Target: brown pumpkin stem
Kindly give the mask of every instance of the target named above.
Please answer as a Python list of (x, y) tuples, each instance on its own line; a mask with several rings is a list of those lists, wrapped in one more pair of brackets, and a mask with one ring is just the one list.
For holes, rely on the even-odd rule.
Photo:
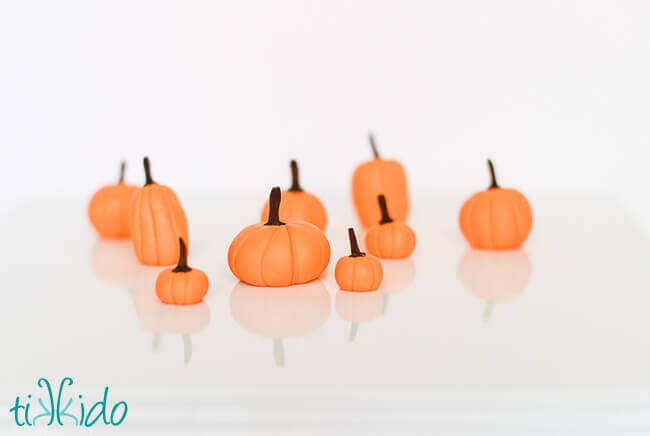
[(359, 257), (364, 256), (367, 254), (360, 250), (356, 236), (353, 228), (349, 228), (348, 230), (349, 236), (350, 241), (351, 253), (349, 257)]
[(290, 164), (292, 177), (292, 184), (290, 188), (289, 189), (290, 192), (302, 192), (303, 190), (301, 187), (299, 183), (299, 175), (298, 166), (296, 160), (291, 160)]
[(270, 193), (269, 204), (269, 216), (268, 220), (264, 225), (285, 225), (285, 223), (281, 222), (279, 218), (279, 210), (281, 199), (281, 192), (279, 187), (274, 187)]
[(188, 266), (187, 259), (188, 257), (186, 244), (181, 236), (179, 239), (180, 248), (179, 253), (179, 260), (177, 266), (171, 271), (176, 272), (188, 272), (193, 269)]
[(395, 222), (394, 221), (390, 216), (387, 207), (385, 195), (381, 194), (378, 197), (378, 201), (382, 216), (381, 220), (380, 220), (379, 224), (383, 224)]
[(380, 156), (375, 142), (374, 135), (371, 133), (369, 133), (369, 140), (371, 148), (373, 152), (375, 158), (380, 158)]
[(124, 161), (122, 161), (120, 165), (120, 174), (118, 183), (123, 183), (125, 178), (125, 172), (126, 162)]
[(150, 162), (148, 157), (144, 157), (143, 162), (143, 163), (145, 174), (146, 179), (145, 186), (150, 185), (155, 183), (153, 180), (151, 175)]
[(491, 160), (489, 158), (487, 161), (491, 177), (491, 184), (488, 189), (496, 189), (500, 188), (496, 180), (496, 178), (494, 166)]

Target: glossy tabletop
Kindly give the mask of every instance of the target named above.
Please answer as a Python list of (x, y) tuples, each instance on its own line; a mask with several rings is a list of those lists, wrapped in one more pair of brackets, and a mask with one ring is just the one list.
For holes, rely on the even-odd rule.
[[(207, 272), (211, 287), (203, 303), (189, 307), (166, 306), (157, 300), (153, 288), (159, 268), (138, 265), (130, 243), (98, 240), (87, 222), (84, 198), (36, 198), (25, 202), (2, 219), (2, 258), (4, 304), (0, 305), (1, 344), (0, 403), (9, 407), (15, 397), (35, 391), (37, 378), (73, 377), (76, 391), (98, 396), (106, 385), (116, 400), (127, 400), (130, 413), (121, 431), (136, 434), (160, 434), (221, 429), (224, 434), (356, 431), (389, 432), (519, 432), (529, 430), (601, 430), (643, 432), (650, 429), (650, 281), (647, 270), (650, 242), (642, 229), (612, 197), (589, 194), (530, 196), (535, 214), (534, 230), (522, 250), (500, 253), (470, 250), (455, 223), (463, 196), (415, 195), (410, 223), (417, 234), (417, 248), (409, 260), (383, 261), (385, 279), (379, 291), (360, 294), (339, 291), (332, 273), (337, 258), (348, 253), (347, 226), (357, 224), (347, 198), (325, 197), (332, 257), (326, 273), (315, 282), (289, 288), (256, 288), (239, 283), (229, 271), (226, 258), (228, 244), (238, 231), (258, 218), (264, 196), (226, 197), (204, 194), (183, 200), (190, 223), (190, 264)], [(17, 430), (8, 412), (0, 415), (1, 434)]]

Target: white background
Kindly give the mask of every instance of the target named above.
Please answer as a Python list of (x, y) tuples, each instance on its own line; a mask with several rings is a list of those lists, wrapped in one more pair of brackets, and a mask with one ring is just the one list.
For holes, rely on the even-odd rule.
[(202, 1), (69, 1), (47, 2), (2, 1), (0, 9), (0, 126), (2, 211), (35, 193), (89, 194), (98, 186), (115, 178), (119, 159), (129, 159), (129, 179), (142, 183), (141, 157), (150, 154), (156, 180), (173, 186), (181, 196), (194, 191), (252, 191), (264, 194), (272, 184), (289, 185), (288, 159), (296, 157), (301, 164), (304, 188), (316, 192), (330, 191), (348, 195), (350, 174), (355, 164), (370, 156), (366, 140), (367, 130), (375, 130), (380, 150), (405, 162), (413, 191), (452, 191), (467, 194), (488, 184), (484, 158), (493, 156), (503, 185), (515, 185), (523, 191), (604, 191), (616, 193), (637, 216), (650, 220), (647, 195), (650, 158), (650, 3), (643, 1), (448, 1), (396, 2), (364, 1)]

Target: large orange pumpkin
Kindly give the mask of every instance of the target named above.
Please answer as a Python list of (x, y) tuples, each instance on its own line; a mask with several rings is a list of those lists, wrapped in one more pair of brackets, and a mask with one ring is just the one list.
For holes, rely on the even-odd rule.
[(176, 195), (172, 189), (164, 185), (156, 184), (151, 176), (149, 157), (145, 157), (143, 162), (145, 171), (146, 184), (135, 192), (130, 207), (130, 224), (131, 236), (137, 258), (145, 265), (171, 265), (176, 262), (180, 249), (179, 238), (188, 241), (188, 224), (185, 213)]
[(342, 290), (360, 292), (371, 291), (377, 289), (381, 283), (383, 275), (382, 265), (378, 259), (371, 255), (368, 255), (360, 250), (353, 227), (348, 229), (351, 249), (351, 255), (343, 257), (338, 260), (335, 270), (335, 278), (337, 283)]
[(406, 223), (393, 220), (388, 211), (386, 200), (385, 196), (380, 194), (377, 198), (381, 215), (381, 219), (378, 224), (369, 229), (366, 235), (366, 247), (369, 253), (381, 258), (395, 259), (406, 258), (411, 254), (415, 247), (416, 242), (415, 233)]
[(490, 171), (492, 182), (487, 190), (478, 192), (472, 196), (463, 204), (459, 216), (459, 225), (464, 236), (472, 247), (480, 249), (496, 250), (513, 249), (520, 247), (528, 236), (532, 227), (533, 217), (530, 205), (526, 197), (517, 190), (509, 188), (501, 188), (497, 183), (493, 163), (488, 159), (488, 166)]
[(364, 162), (356, 168), (353, 175), (352, 188), (354, 205), (359, 219), (364, 227), (370, 227), (379, 221), (381, 217), (376, 205), (376, 199), (379, 194), (385, 194), (391, 201), (391, 211), (396, 221), (406, 221), (409, 210), (409, 200), (407, 187), (406, 174), (403, 167), (398, 161), (384, 159), (380, 157), (375, 144), (374, 137), (369, 135), (370, 143), (375, 157), (372, 161)]
[[(292, 175), (292, 186), (287, 190), (282, 191), (282, 202), (280, 206), (279, 214), (280, 220), (284, 221), (293, 220), (302, 220), (313, 224), (323, 231), (326, 229), (327, 217), (326, 212), (322, 203), (316, 196), (303, 190), (299, 182), (299, 175), (297, 162), (293, 159), (290, 164)], [(266, 201), (261, 216), (261, 221), (267, 220), (269, 212), (269, 201)]]
[(120, 174), (118, 183), (105, 186), (94, 193), (90, 200), (88, 208), (88, 215), (91, 223), (100, 236), (104, 238), (111, 238), (120, 239), (129, 237), (129, 227), (128, 223), (130, 202), (134, 193), (138, 188), (134, 185), (128, 184), (124, 182), (125, 162), (122, 162), (120, 168)]
[(279, 213), (281, 198), (280, 188), (276, 187), (271, 190), (268, 222), (251, 225), (242, 230), (233, 240), (228, 250), (228, 263), (233, 274), (242, 281), (257, 286), (288, 286), (307, 282), (318, 278), (328, 265), (330, 256), (330, 246), (323, 232), (313, 224), (302, 221), (289, 220), (285, 223), (280, 220)]
[(200, 302), (208, 291), (209, 283), (208, 278), (203, 271), (189, 267), (187, 263), (187, 249), (183, 239), (179, 237), (180, 250), (178, 263), (176, 267), (167, 269), (161, 272), (156, 281), (156, 294), (163, 303), (181, 305), (195, 304)]

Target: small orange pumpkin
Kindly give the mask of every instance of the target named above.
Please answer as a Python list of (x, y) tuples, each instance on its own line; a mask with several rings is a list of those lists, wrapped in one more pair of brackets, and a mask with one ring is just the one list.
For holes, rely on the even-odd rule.
[[(280, 220), (302, 220), (313, 224), (323, 231), (326, 229), (327, 217), (325, 209), (320, 200), (314, 195), (303, 190), (299, 183), (299, 176), (297, 162), (293, 159), (290, 164), (292, 175), (292, 186), (287, 190), (282, 191), (282, 203), (280, 207), (279, 214)], [(266, 200), (261, 216), (261, 221), (267, 220), (269, 212), (269, 202)]]
[(328, 265), (330, 256), (330, 246), (323, 232), (313, 224), (302, 221), (289, 220), (285, 223), (279, 219), (281, 196), (280, 188), (276, 187), (271, 190), (268, 222), (251, 225), (242, 230), (233, 240), (229, 248), (228, 261), (232, 273), (243, 282), (257, 286), (288, 286), (307, 282), (319, 277)]
[(146, 179), (145, 185), (136, 191), (131, 202), (129, 226), (136, 255), (142, 264), (151, 265), (172, 265), (177, 260), (179, 251), (179, 238), (188, 241), (188, 224), (185, 213), (174, 191), (167, 186), (158, 184), (152, 180), (149, 158), (145, 157), (143, 161)]
[(472, 247), (480, 249), (496, 250), (513, 249), (520, 247), (528, 236), (532, 227), (533, 218), (530, 204), (524, 195), (515, 189), (507, 188), (502, 188), (497, 184), (494, 167), (491, 160), (487, 160), (492, 180), (492, 183), (486, 191), (481, 191), (473, 195), (463, 204), (459, 216), (459, 225), (464, 236)]
[(391, 259), (404, 258), (408, 257), (415, 248), (416, 240), (414, 232), (406, 223), (398, 221), (394, 221), (389, 214), (385, 196), (381, 194), (377, 197), (379, 204), (379, 208), (381, 212), (381, 219), (378, 224), (369, 229), (366, 235), (366, 245), (368, 252), (378, 257)]
[(376, 207), (376, 199), (379, 194), (384, 194), (391, 199), (391, 210), (395, 219), (399, 221), (404, 221), (408, 218), (409, 206), (409, 201), (406, 176), (403, 166), (397, 160), (387, 160), (380, 157), (372, 133), (369, 137), (370, 144), (374, 154), (374, 160), (362, 163), (354, 170), (352, 186), (354, 204), (359, 219), (364, 227), (370, 227), (380, 219), (380, 214)]
[(187, 249), (183, 239), (179, 237), (180, 251), (178, 263), (176, 267), (167, 269), (161, 272), (156, 281), (156, 293), (161, 301), (168, 304), (184, 305), (195, 304), (202, 301), (208, 290), (209, 284), (208, 278), (204, 272), (198, 269), (193, 269), (188, 266), (187, 261)]
[(377, 289), (381, 283), (383, 276), (383, 272), (382, 265), (378, 259), (373, 256), (360, 251), (353, 227), (348, 229), (351, 249), (351, 255), (343, 257), (338, 260), (335, 270), (335, 278), (337, 283), (342, 290), (362, 292), (371, 291)]
[(88, 208), (88, 215), (91, 223), (100, 236), (104, 238), (113, 238), (117, 239), (128, 238), (130, 234), (128, 222), (130, 201), (134, 193), (138, 188), (134, 185), (128, 184), (124, 182), (125, 162), (122, 162), (120, 168), (120, 176), (117, 184), (108, 185), (101, 188), (93, 194), (90, 200)]

